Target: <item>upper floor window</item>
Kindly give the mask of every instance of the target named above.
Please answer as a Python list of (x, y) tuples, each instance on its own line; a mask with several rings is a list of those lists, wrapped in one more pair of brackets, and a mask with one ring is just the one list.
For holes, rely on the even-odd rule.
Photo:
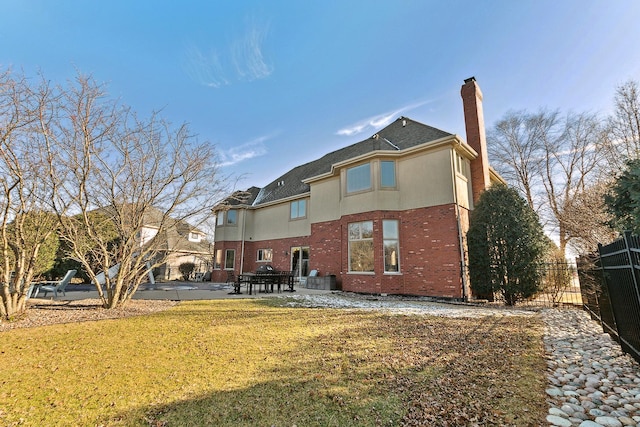
[(290, 207), (290, 218), (293, 219), (303, 218), (306, 217), (306, 199), (301, 199), (303, 200), (299, 200), (291, 202)]
[(202, 238), (201, 234), (200, 234), (196, 232), (190, 232), (189, 235), (189, 241), (196, 242), (200, 242)]
[(271, 262), (273, 257), (273, 250), (271, 249), (259, 249), (257, 253), (257, 261), (262, 262)]
[(347, 169), (346, 174), (346, 189), (347, 193), (362, 191), (371, 189), (371, 168), (369, 163), (357, 166)]
[(467, 165), (465, 159), (460, 155), (456, 153), (455, 155), (456, 157), (456, 171), (460, 174), (464, 176), (466, 176), (467, 167), (465, 166)]
[(236, 225), (237, 223), (237, 210), (233, 209), (226, 211), (226, 224), (229, 225)]
[(217, 226), (232, 225), (236, 225), (237, 221), (238, 211), (235, 209), (231, 209), (226, 211), (217, 211), (216, 224)]
[(382, 188), (392, 188), (396, 187), (396, 182), (395, 161), (380, 161), (380, 184)]
[(364, 221), (362, 222), (348, 224), (349, 256), (349, 272), (374, 272), (374, 255), (373, 232), (373, 221)]

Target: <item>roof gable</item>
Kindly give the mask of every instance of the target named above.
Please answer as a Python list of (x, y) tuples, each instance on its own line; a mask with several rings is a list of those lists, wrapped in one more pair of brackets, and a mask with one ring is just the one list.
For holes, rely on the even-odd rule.
[(385, 151), (396, 152), (454, 135), (404, 117), (400, 117), (392, 123), (367, 139), (327, 154), (316, 160), (294, 168), (261, 189), (253, 201), (253, 206), (264, 204), (304, 194), (310, 192), (310, 186), (303, 180), (330, 172), (332, 165), (373, 152)]

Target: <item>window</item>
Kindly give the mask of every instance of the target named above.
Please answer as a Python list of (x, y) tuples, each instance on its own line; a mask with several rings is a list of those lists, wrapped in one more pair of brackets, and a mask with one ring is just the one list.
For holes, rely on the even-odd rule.
[(393, 161), (380, 161), (380, 184), (382, 188), (392, 188), (396, 187), (395, 162)]
[(223, 226), (224, 224), (224, 212), (220, 211), (218, 213), (217, 211), (216, 224), (218, 226)]
[(237, 224), (237, 210), (231, 209), (232, 210), (228, 210), (226, 214), (227, 218), (226, 223), (228, 225), (233, 225)]
[(306, 198), (301, 200), (291, 202), (290, 207), (290, 218), (293, 219), (303, 218), (306, 217)]
[(466, 176), (466, 162), (464, 158), (460, 155), (456, 153), (455, 155), (456, 157), (456, 171), (460, 174), (464, 176)]
[(383, 220), (383, 234), (384, 256), (384, 272), (399, 272), (399, 228), (397, 220)]
[(348, 224), (349, 254), (349, 272), (374, 272), (374, 256), (373, 233), (373, 221), (365, 221), (363, 222)]
[(222, 265), (222, 256), (223, 254), (222, 249), (217, 249), (215, 253), (214, 265), (214, 269), (221, 269)]
[(201, 236), (199, 233), (195, 232), (190, 232), (189, 235), (189, 241), (196, 242), (200, 242), (201, 240)]
[(225, 264), (224, 268), (227, 270), (232, 270), (234, 269), (235, 261), (235, 250), (231, 249), (227, 249), (225, 255)]
[(347, 193), (362, 191), (371, 189), (371, 175), (370, 164), (365, 164), (347, 169), (346, 175), (347, 183), (346, 188)]
[(259, 249), (257, 253), (257, 261), (260, 262), (270, 262), (272, 261), (273, 253), (272, 249)]

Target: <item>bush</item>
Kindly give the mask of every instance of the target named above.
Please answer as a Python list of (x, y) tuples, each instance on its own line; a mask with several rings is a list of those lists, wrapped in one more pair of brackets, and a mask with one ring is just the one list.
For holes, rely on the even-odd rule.
[(503, 185), (494, 185), (482, 194), (471, 216), (470, 227), (467, 237), (468, 241), (471, 287), (475, 296), (493, 301), (495, 294), (500, 294), (507, 305), (514, 305), (520, 300), (529, 298), (538, 293), (542, 285), (542, 265), (546, 251), (546, 237), (536, 214), (519, 195), (516, 190)]
[(184, 262), (186, 263), (181, 263), (178, 268), (183, 277), (185, 281), (189, 280), (195, 268), (195, 264), (192, 262)]

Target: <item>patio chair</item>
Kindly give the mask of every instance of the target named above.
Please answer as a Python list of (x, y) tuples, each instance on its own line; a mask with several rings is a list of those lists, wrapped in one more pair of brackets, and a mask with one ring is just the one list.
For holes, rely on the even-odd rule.
[(299, 278), (299, 282), (301, 286), (306, 287), (307, 283), (307, 278), (310, 277), (315, 277), (318, 275), (318, 271), (316, 269), (312, 269), (314, 270), (311, 270), (308, 276), (303, 276)]
[(55, 298), (57, 298), (59, 292), (66, 296), (65, 289), (77, 272), (77, 270), (68, 270), (64, 277), (60, 281), (55, 281), (41, 282), (38, 290), (36, 292), (36, 296), (39, 291), (44, 291), (44, 298), (48, 292), (53, 292)]
[(119, 270), (120, 264), (118, 263), (108, 269), (106, 273), (104, 271), (97, 274), (96, 277), (95, 281), (93, 283), (98, 285), (102, 287), (103, 286), (105, 285), (107, 276), (108, 274), (109, 279), (113, 278), (118, 274)]

